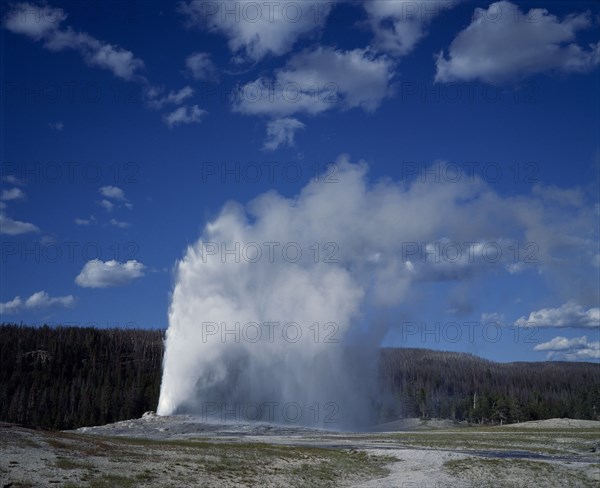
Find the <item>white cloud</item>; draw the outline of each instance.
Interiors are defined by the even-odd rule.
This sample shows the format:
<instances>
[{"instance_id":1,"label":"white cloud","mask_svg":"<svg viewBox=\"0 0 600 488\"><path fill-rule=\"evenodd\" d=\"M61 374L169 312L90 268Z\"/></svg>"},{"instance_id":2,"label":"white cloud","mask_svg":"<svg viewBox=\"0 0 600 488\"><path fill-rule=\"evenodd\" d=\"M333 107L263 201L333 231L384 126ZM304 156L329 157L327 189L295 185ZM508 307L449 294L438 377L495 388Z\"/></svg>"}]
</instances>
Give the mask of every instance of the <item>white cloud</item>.
<instances>
[{"instance_id":1,"label":"white cloud","mask_svg":"<svg viewBox=\"0 0 600 488\"><path fill-rule=\"evenodd\" d=\"M2 191L0 199L3 201L9 201L13 200L24 199L25 198L25 194L21 189L17 188L13 188L6 190L2 190Z\"/></svg>"},{"instance_id":2,"label":"white cloud","mask_svg":"<svg viewBox=\"0 0 600 488\"><path fill-rule=\"evenodd\" d=\"M186 59L185 64L188 71L193 78L197 80L208 81L216 81L218 78L217 71L209 53L203 52L197 52L190 55Z\"/></svg>"},{"instance_id":3,"label":"white cloud","mask_svg":"<svg viewBox=\"0 0 600 488\"><path fill-rule=\"evenodd\" d=\"M115 186L107 185L109 186L104 186L99 189L99 193L105 198L97 202L97 203L107 211L110 212L119 206L124 206L127 208L131 209L132 207L131 203L128 202L124 192L121 188Z\"/></svg>"},{"instance_id":4,"label":"white cloud","mask_svg":"<svg viewBox=\"0 0 600 488\"><path fill-rule=\"evenodd\" d=\"M115 205L110 201L106 199L103 199L97 202L97 203L101 206L106 210L110 212L111 211L114 209Z\"/></svg>"},{"instance_id":5,"label":"white cloud","mask_svg":"<svg viewBox=\"0 0 600 488\"><path fill-rule=\"evenodd\" d=\"M151 108L160 109L168 105L179 105L194 95L194 90L190 86L186 86L178 91L171 90L166 96L159 96L161 91L160 89L154 88L149 89L146 94L148 104Z\"/></svg>"},{"instance_id":6,"label":"white cloud","mask_svg":"<svg viewBox=\"0 0 600 488\"><path fill-rule=\"evenodd\" d=\"M24 301L18 296L8 302L0 303L0 313L5 313L9 314L18 312L22 309L38 309L47 308L55 306L70 307L74 305L76 300L72 295L70 295L59 297L51 297L46 291L38 291Z\"/></svg>"},{"instance_id":7,"label":"white cloud","mask_svg":"<svg viewBox=\"0 0 600 488\"><path fill-rule=\"evenodd\" d=\"M420 40L427 34L426 29L429 23L446 9L452 8L459 1L455 0L438 0L434 2L407 0L366 0L363 5L368 15L370 25L375 35L374 46L378 49L389 53L395 56L403 56L409 54Z\"/></svg>"},{"instance_id":8,"label":"white cloud","mask_svg":"<svg viewBox=\"0 0 600 488\"><path fill-rule=\"evenodd\" d=\"M113 218L108 222L112 225L119 228L125 228L130 227L131 224L127 222L119 221Z\"/></svg>"},{"instance_id":9,"label":"white cloud","mask_svg":"<svg viewBox=\"0 0 600 488\"><path fill-rule=\"evenodd\" d=\"M5 176L4 176L3 180L10 184L17 185L21 186L24 185L24 182L16 177L17 176L11 175L10 174Z\"/></svg>"},{"instance_id":10,"label":"white cloud","mask_svg":"<svg viewBox=\"0 0 600 488\"><path fill-rule=\"evenodd\" d=\"M293 146L295 132L301 129L304 129L305 125L295 118L284 118L270 121L267 126L267 138L264 144L264 149L268 151L273 151L282 145Z\"/></svg>"},{"instance_id":11,"label":"white cloud","mask_svg":"<svg viewBox=\"0 0 600 488\"><path fill-rule=\"evenodd\" d=\"M570 188L568 189L560 188L554 185L545 186L540 184L535 184L532 190L532 193L542 198L546 203L552 203L564 206L581 207L584 203L584 192L579 188Z\"/></svg>"},{"instance_id":12,"label":"white cloud","mask_svg":"<svg viewBox=\"0 0 600 488\"><path fill-rule=\"evenodd\" d=\"M23 303L20 297L18 296L12 300L7 302L0 303L0 314L8 314L15 313L22 307Z\"/></svg>"},{"instance_id":13,"label":"white cloud","mask_svg":"<svg viewBox=\"0 0 600 488\"><path fill-rule=\"evenodd\" d=\"M565 328L569 327L578 328L596 328L600 327L600 307L586 309L574 302L570 301L557 308L544 308L530 313L528 317L523 316L516 321L514 325L524 327Z\"/></svg>"},{"instance_id":14,"label":"white cloud","mask_svg":"<svg viewBox=\"0 0 600 488\"><path fill-rule=\"evenodd\" d=\"M495 312L491 313L482 313L481 318L481 323L484 324L492 323L501 326L505 326L506 322L504 314Z\"/></svg>"},{"instance_id":15,"label":"white cloud","mask_svg":"<svg viewBox=\"0 0 600 488\"><path fill-rule=\"evenodd\" d=\"M88 65L99 67L111 71L113 75L128 81L140 79L138 73L144 66L143 61L135 57L133 53L120 47L98 40L84 32L78 32L69 27L61 29L61 23L65 21L67 16L62 9L54 8L47 6L39 6L25 2L15 5L5 17L3 23L4 27L13 33L25 35L37 41L44 41L44 48L53 51L59 51L70 49L77 51Z\"/></svg>"},{"instance_id":16,"label":"white cloud","mask_svg":"<svg viewBox=\"0 0 600 488\"><path fill-rule=\"evenodd\" d=\"M82 287L91 288L105 288L125 285L129 283L133 280L144 276L145 265L135 260L130 260L124 263L113 260L103 262L97 259L95 259L87 262L75 280L76 284Z\"/></svg>"},{"instance_id":17,"label":"white cloud","mask_svg":"<svg viewBox=\"0 0 600 488\"><path fill-rule=\"evenodd\" d=\"M534 351L548 351L547 359L552 360L567 360L571 361L576 360L600 359L600 341L590 342L586 336L578 337L569 339L565 337L559 336L547 342L539 344L534 347Z\"/></svg>"},{"instance_id":18,"label":"white cloud","mask_svg":"<svg viewBox=\"0 0 600 488\"><path fill-rule=\"evenodd\" d=\"M83 226L86 226L96 222L96 218L92 215L89 219L77 218L74 220L75 224Z\"/></svg>"},{"instance_id":19,"label":"white cloud","mask_svg":"<svg viewBox=\"0 0 600 488\"><path fill-rule=\"evenodd\" d=\"M512 263L508 263L505 267L510 274L515 275L520 273L526 269L525 263L521 262L514 262Z\"/></svg>"},{"instance_id":20,"label":"white cloud","mask_svg":"<svg viewBox=\"0 0 600 488\"><path fill-rule=\"evenodd\" d=\"M318 32L323 26L335 2L256 2L249 0L225 0L217 2L206 2L202 0L192 0L181 4L180 10L186 17L188 24L204 28L211 32L221 33L227 37L230 50L240 58L257 61L268 55L282 55L290 51L298 39Z\"/></svg>"},{"instance_id":21,"label":"white cloud","mask_svg":"<svg viewBox=\"0 0 600 488\"><path fill-rule=\"evenodd\" d=\"M59 121L55 122L53 122L48 124L50 128L58 131L62 131L64 128L64 123Z\"/></svg>"},{"instance_id":22,"label":"white cloud","mask_svg":"<svg viewBox=\"0 0 600 488\"><path fill-rule=\"evenodd\" d=\"M239 113L280 117L301 113L314 115L335 108L345 110L355 108L361 108L368 112L376 111L383 99L393 94L390 84L394 75L393 62L385 56L377 56L367 49L356 49L348 52L326 47L320 47L311 51L304 51L293 56L283 69L276 71L274 79L260 78L239 88L233 99L233 109Z\"/></svg>"},{"instance_id":23,"label":"white cloud","mask_svg":"<svg viewBox=\"0 0 600 488\"><path fill-rule=\"evenodd\" d=\"M487 9L476 8L470 25L456 36L449 47L449 58L442 50L437 59L435 81L441 82L481 80L490 83L500 83L551 70L563 72L586 72L597 66L600 61L600 42L586 49L575 43L577 31L591 27L592 23L589 13L569 15L560 20L545 9L539 8L532 9L524 15L517 6L507 1L492 3Z\"/></svg>"},{"instance_id":24,"label":"white cloud","mask_svg":"<svg viewBox=\"0 0 600 488\"><path fill-rule=\"evenodd\" d=\"M40 40L52 33L59 27L60 23L66 20L67 16L63 10L59 8L54 8L46 5L40 6L26 2L24 2L16 5L13 9L4 19L4 27L14 33L26 35L36 40Z\"/></svg>"},{"instance_id":25,"label":"white cloud","mask_svg":"<svg viewBox=\"0 0 600 488\"><path fill-rule=\"evenodd\" d=\"M124 192L121 188L114 186L104 186L99 189L99 193L104 197L109 198L120 201L126 201L126 198Z\"/></svg>"},{"instance_id":26,"label":"white cloud","mask_svg":"<svg viewBox=\"0 0 600 488\"><path fill-rule=\"evenodd\" d=\"M184 124L199 123L203 117L207 112L201 109L196 105L190 106L186 105L176 109L173 111L163 116L164 123L170 128Z\"/></svg>"},{"instance_id":27,"label":"white cloud","mask_svg":"<svg viewBox=\"0 0 600 488\"><path fill-rule=\"evenodd\" d=\"M7 216L2 212L0 212L0 234L13 235L17 235L34 232L39 232L40 230L38 227L31 223L24 222L13 219Z\"/></svg>"},{"instance_id":28,"label":"white cloud","mask_svg":"<svg viewBox=\"0 0 600 488\"><path fill-rule=\"evenodd\" d=\"M25 308L45 308L53 306L57 306L68 307L73 306L75 302L75 298L71 295L64 296L60 297L50 297L47 292L43 291L39 291L30 296L25 302Z\"/></svg>"}]
</instances>

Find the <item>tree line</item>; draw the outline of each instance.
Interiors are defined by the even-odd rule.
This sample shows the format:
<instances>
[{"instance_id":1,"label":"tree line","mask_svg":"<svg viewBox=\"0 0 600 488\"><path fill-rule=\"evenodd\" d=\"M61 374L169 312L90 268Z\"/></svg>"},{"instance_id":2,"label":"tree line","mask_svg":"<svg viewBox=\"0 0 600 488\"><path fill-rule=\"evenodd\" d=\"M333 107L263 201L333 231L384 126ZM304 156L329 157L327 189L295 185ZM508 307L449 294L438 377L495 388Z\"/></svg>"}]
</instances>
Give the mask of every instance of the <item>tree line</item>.
<instances>
[{"instance_id":1,"label":"tree line","mask_svg":"<svg viewBox=\"0 0 600 488\"><path fill-rule=\"evenodd\" d=\"M499 363L486 360L470 354L406 348L387 348L381 350L380 379L382 390L392 395L393 401L388 403L387 412L383 412L385 418L396 417L444 418L481 423L509 423L565 417L571 418L600 420L600 364L579 362L525 362Z\"/></svg>"},{"instance_id":2,"label":"tree line","mask_svg":"<svg viewBox=\"0 0 600 488\"><path fill-rule=\"evenodd\" d=\"M4 323L0 328L0 420L30 426L61 429L103 424L140 416L146 411L156 408L160 385L164 330L101 329L72 327L30 327Z\"/></svg>"},{"instance_id":3,"label":"tree line","mask_svg":"<svg viewBox=\"0 0 600 488\"><path fill-rule=\"evenodd\" d=\"M0 329L0 420L30 426L59 429L68 429L140 417L145 411L154 410L158 402L164 347L164 330L138 330L67 327L32 327L14 324L1 324ZM406 348L384 348L380 353L379 383L384 401L374 404L375 418L381 422L410 417L443 418L482 423L517 422L557 417L585 419L600 419L600 363L549 362L529 363L495 363L470 354Z\"/></svg>"}]
</instances>

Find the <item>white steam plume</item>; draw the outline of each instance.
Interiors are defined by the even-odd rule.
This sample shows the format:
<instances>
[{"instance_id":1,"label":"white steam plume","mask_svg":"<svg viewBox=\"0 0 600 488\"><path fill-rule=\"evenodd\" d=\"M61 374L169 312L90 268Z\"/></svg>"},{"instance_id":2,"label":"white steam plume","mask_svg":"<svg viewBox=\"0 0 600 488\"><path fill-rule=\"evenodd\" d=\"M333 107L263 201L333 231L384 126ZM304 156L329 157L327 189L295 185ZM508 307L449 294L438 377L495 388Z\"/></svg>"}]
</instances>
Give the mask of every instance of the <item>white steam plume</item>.
<instances>
[{"instance_id":1,"label":"white steam plume","mask_svg":"<svg viewBox=\"0 0 600 488\"><path fill-rule=\"evenodd\" d=\"M546 207L539 193L531 197L502 198L478 178L456 181L368 182L366 164L351 164L345 155L337 161L338 183L311 182L294 198L285 198L275 192L264 193L245 207L229 202L214 221L207 224L199 241L188 249L176 267L176 281L170 306L164 367L158 414L188 413L213 416L221 420L262 420L338 428L354 427L370 422L368 413L376 396L377 350L386 332L386 322L372 319L375 310L398 310L420 282L455 280L461 282L490 269L504 270L506 262L487 263L478 253L487 241L503 242L507 247L513 239L535 240L540 247L538 267L557 261L553 254L566 252L564 236L577 235L595 219L593 211L578 209L579 218L567 218L557 206ZM407 244L449 240L459 243L476 242L469 251L472 259L436 260L433 254L407 256ZM579 253L594 249L594 240L577 243Z\"/></svg>"}]
</instances>

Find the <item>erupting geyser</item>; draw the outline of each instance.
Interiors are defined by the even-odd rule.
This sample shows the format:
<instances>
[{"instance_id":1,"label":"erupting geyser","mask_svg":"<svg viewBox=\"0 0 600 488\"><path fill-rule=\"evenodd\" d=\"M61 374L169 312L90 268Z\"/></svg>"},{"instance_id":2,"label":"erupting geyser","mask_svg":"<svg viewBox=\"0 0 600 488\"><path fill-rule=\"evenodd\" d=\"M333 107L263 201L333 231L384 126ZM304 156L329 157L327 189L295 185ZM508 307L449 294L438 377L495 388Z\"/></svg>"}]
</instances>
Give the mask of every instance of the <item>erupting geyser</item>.
<instances>
[{"instance_id":1,"label":"erupting geyser","mask_svg":"<svg viewBox=\"0 0 600 488\"><path fill-rule=\"evenodd\" d=\"M503 200L478 178L447 181L416 180L411 184L386 180L372 185L366 181L366 164L352 164L343 156L337 162L337 182L312 181L294 198L285 198L275 192L264 193L244 207L229 202L214 221L207 224L199 241L188 249L176 267L176 279L170 308L162 384L158 410L159 415L189 413L221 421L263 421L346 429L370 422L369 412L377 401L378 349L390 323L379 315L381 310L394 311L413 291L412 283L457 280L498 264L481 259L481 250L487 239L498 239L503 235L535 234L544 225L518 217L532 200ZM420 244L449 238L458 243L473 243L458 259L438 260L434 248L418 252ZM551 219L551 214L539 216L540 222Z\"/></svg>"},{"instance_id":2,"label":"erupting geyser","mask_svg":"<svg viewBox=\"0 0 600 488\"><path fill-rule=\"evenodd\" d=\"M170 309L162 385L158 413L164 415L176 413L193 413L221 420L289 422L306 425L325 425L333 428L358 422L360 418L366 418L369 398L367 376L371 377L373 361L367 361L369 354L376 350L380 337L369 346L355 329L360 325L361 304L369 290L361 285L360 274L376 265L365 252L374 245L365 241L367 229L359 230L369 198L363 183L365 168L340 161L340 182L333 184L313 182L296 199L288 200L274 193L263 194L249 205L248 216L240 205L228 204L215 221L207 225L202 237L177 265L175 286Z\"/></svg>"}]
</instances>

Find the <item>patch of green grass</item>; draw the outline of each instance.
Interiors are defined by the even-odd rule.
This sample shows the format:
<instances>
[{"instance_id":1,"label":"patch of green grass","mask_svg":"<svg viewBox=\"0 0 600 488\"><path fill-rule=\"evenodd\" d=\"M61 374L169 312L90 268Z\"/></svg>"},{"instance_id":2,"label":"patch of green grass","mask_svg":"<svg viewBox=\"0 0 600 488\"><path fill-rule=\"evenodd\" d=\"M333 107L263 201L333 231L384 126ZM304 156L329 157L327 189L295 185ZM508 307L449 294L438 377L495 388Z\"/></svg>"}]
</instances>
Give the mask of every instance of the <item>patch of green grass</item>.
<instances>
[{"instance_id":1,"label":"patch of green grass","mask_svg":"<svg viewBox=\"0 0 600 488\"><path fill-rule=\"evenodd\" d=\"M591 445L598 440L600 434L596 432L576 432L568 434L545 433L503 431L499 430L491 431L464 431L450 432L446 431L433 433L400 433L390 434L386 439L402 445L415 446L429 448L451 450L524 450L532 452L552 455L557 454L563 454L567 455L579 453L590 449Z\"/></svg>"},{"instance_id":2,"label":"patch of green grass","mask_svg":"<svg viewBox=\"0 0 600 488\"><path fill-rule=\"evenodd\" d=\"M70 449L71 447L72 446L66 443L62 440L54 438L52 438L47 440L48 444L52 447L56 449Z\"/></svg>"},{"instance_id":3,"label":"patch of green grass","mask_svg":"<svg viewBox=\"0 0 600 488\"><path fill-rule=\"evenodd\" d=\"M108 474L104 474L101 478L92 480L90 484L90 488L130 488L134 487L136 483L134 479L127 477L118 475Z\"/></svg>"},{"instance_id":4,"label":"patch of green grass","mask_svg":"<svg viewBox=\"0 0 600 488\"><path fill-rule=\"evenodd\" d=\"M459 478L468 480L478 486L511 487L550 486L559 486L556 481L560 480L560 486L585 487L597 487L597 481L589 478L583 473L575 469L571 469L563 465L539 461L508 459L491 459L469 458L468 459L452 460L444 462L444 468L452 475Z\"/></svg>"}]
</instances>

